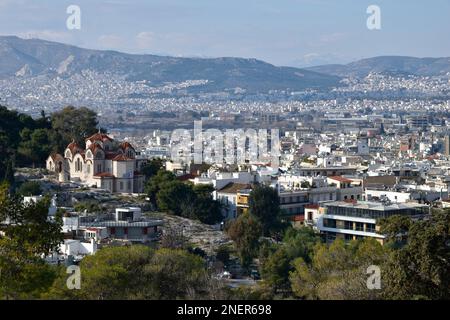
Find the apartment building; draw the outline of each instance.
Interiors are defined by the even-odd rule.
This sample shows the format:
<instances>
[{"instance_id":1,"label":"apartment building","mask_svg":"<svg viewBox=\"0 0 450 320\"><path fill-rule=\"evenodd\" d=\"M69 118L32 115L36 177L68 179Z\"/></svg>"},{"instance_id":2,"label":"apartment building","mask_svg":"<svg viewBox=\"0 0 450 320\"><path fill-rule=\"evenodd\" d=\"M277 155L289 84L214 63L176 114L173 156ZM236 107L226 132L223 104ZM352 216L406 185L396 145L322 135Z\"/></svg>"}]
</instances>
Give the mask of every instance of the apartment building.
<instances>
[{"instance_id":1,"label":"apartment building","mask_svg":"<svg viewBox=\"0 0 450 320\"><path fill-rule=\"evenodd\" d=\"M307 217L306 221L310 221L314 226L323 236L326 241L333 241L336 239L342 239L347 241L360 239L368 237L373 238L383 244L386 237L379 233L379 219L397 215L402 215L409 216L416 219L422 218L429 213L430 207L426 205L414 203L399 203L393 204L389 203L362 201L335 201L330 202L322 203L318 209L318 213L312 215Z\"/></svg>"},{"instance_id":2,"label":"apartment building","mask_svg":"<svg viewBox=\"0 0 450 320\"><path fill-rule=\"evenodd\" d=\"M339 176L333 176L327 178L328 186L336 186L336 200L340 201L351 200L361 200L363 192L362 183L362 179L350 179L345 177Z\"/></svg>"}]
</instances>

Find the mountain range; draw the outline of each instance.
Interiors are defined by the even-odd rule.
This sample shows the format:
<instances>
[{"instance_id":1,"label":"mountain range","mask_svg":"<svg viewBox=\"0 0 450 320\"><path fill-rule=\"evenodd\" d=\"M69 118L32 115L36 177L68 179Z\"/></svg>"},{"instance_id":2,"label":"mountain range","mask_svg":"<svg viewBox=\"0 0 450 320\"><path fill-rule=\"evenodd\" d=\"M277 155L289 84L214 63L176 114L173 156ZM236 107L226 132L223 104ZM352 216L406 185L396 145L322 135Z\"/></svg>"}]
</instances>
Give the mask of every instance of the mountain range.
<instances>
[{"instance_id":1,"label":"mountain range","mask_svg":"<svg viewBox=\"0 0 450 320\"><path fill-rule=\"evenodd\" d=\"M404 75L429 76L436 76L450 74L450 58L419 58L403 56L380 56L361 60L344 65L338 64L334 64L324 65L306 68L307 70L341 77L357 77L362 78L371 73L376 73Z\"/></svg>"},{"instance_id":2,"label":"mountain range","mask_svg":"<svg viewBox=\"0 0 450 320\"><path fill-rule=\"evenodd\" d=\"M250 92L266 92L270 90L288 90L292 91L310 88L325 88L338 85L340 77L289 67L280 67L255 59L231 58L185 58L150 55L138 55L109 51L90 50L64 44L35 39L23 39L12 36L0 37L0 79L12 77L28 77L44 75L64 77L79 73L84 70L89 70L101 73L106 72L121 76L130 81L139 81L146 80L153 86L158 86L166 83L181 82L189 80L209 80L206 84L202 86L202 90L209 92L240 88Z\"/></svg>"},{"instance_id":3,"label":"mountain range","mask_svg":"<svg viewBox=\"0 0 450 320\"><path fill-rule=\"evenodd\" d=\"M189 80L207 80L195 89L204 92L216 92L241 88L247 93L268 92L272 90L301 91L307 89L326 89L341 85L340 80L345 77L364 77L373 72L393 74L428 76L444 75L450 72L450 58L421 58L394 56L385 56L365 59L344 65L325 65L300 69L301 68L275 66L260 60L228 57L224 58L185 58L165 56L128 54L114 51L105 51L85 49L70 45L36 39L23 39L13 36L0 36L0 80L15 77L29 78L41 76L66 78L80 73L84 70L117 75L128 81L146 81L152 86L159 86L169 83L179 83Z\"/></svg>"}]
</instances>

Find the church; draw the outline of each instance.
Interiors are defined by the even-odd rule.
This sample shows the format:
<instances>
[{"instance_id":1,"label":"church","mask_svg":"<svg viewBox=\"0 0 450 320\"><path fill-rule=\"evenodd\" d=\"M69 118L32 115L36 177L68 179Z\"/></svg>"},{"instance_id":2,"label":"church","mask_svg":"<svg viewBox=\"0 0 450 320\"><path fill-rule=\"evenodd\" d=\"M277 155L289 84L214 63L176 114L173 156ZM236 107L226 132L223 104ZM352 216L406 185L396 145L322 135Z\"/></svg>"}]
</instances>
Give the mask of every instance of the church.
<instances>
[{"instance_id":1,"label":"church","mask_svg":"<svg viewBox=\"0 0 450 320\"><path fill-rule=\"evenodd\" d=\"M53 154L49 156L46 162L46 166L47 170L57 173L60 182L70 182L80 183L89 187L94 187L107 190L113 193L142 193L144 188L144 177L140 172L140 170L147 160L136 158L136 151L130 143L126 142L121 143L117 142L107 135L102 133L97 133L86 139L85 148L83 148L74 141L68 145L64 152L64 155L57 154Z\"/></svg>"}]
</instances>

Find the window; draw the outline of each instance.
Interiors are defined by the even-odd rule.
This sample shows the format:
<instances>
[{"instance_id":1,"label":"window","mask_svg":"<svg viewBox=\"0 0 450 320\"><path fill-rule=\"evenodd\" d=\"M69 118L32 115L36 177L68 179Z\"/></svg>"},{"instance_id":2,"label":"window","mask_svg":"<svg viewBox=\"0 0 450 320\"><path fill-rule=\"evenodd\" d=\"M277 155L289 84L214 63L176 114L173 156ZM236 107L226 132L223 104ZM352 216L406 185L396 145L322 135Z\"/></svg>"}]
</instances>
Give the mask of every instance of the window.
<instances>
[{"instance_id":1,"label":"window","mask_svg":"<svg viewBox=\"0 0 450 320\"><path fill-rule=\"evenodd\" d=\"M87 172L89 175L91 171L91 167L89 163L87 166Z\"/></svg>"},{"instance_id":2,"label":"window","mask_svg":"<svg viewBox=\"0 0 450 320\"><path fill-rule=\"evenodd\" d=\"M324 219L323 221L323 225L328 228L336 228L336 220L332 219Z\"/></svg>"},{"instance_id":3,"label":"window","mask_svg":"<svg viewBox=\"0 0 450 320\"><path fill-rule=\"evenodd\" d=\"M375 224L371 224L369 223L367 224L366 225L366 232L370 232L374 233L376 231L375 228Z\"/></svg>"},{"instance_id":4,"label":"window","mask_svg":"<svg viewBox=\"0 0 450 320\"><path fill-rule=\"evenodd\" d=\"M131 183L132 182L128 181L127 186L127 191L131 191L132 187L131 189Z\"/></svg>"},{"instance_id":5,"label":"window","mask_svg":"<svg viewBox=\"0 0 450 320\"><path fill-rule=\"evenodd\" d=\"M353 222L349 221L345 221L344 228L348 230L353 230Z\"/></svg>"},{"instance_id":6,"label":"window","mask_svg":"<svg viewBox=\"0 0 450 320\"><path fill-rule=\"evenodd\" d=\"M120 182L119 185L119 189L122 190L123 190L123 182Z\"/></svg>"},{"instance_id":7,"label":"window","mask_svg":"<svg viewBox=\"0 0 450 320\"><path fill-rule=\"evenodd\" d=\"M102 165L101 164L97 164L97 171L98 173L102 172Z\"/></svg>"},{"instance_id":8,"label":"window","mask_svg":"<svg viewBox=\"0 0 450 320\"><path fill-rule=\"evenodd\" d=\"M80 159L78 158L75 163L75 171L80 172L82 171L82 163Z\"/></svg>"}]
</instances>

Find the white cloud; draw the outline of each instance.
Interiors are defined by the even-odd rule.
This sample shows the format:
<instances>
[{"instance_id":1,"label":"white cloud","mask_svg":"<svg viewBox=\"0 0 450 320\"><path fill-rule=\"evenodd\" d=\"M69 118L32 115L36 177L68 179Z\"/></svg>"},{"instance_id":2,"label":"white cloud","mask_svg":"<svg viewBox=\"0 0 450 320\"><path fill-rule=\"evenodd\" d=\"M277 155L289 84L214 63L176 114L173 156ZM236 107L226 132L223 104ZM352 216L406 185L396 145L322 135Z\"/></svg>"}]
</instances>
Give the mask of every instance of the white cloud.
<instances>
[{"instance_id":1,"label":"white cloud","mask_svg":"<svg viewBox=\"0 0 450 320\"><path fill-rule=\"evenodd\" d=\"M136 37L136 42L139 49L149 49L153 46L155 45L156 37L155 33L151 32L140 32Z\"/></svg>"},{"instance_id":2,"label":"white cloud","mask_svg":"<svg viewBox=\"0 0 450 320\"><path fill-rule=\"evenodd\" d=\"M124 39L117 35L112 34L108 35L102 35L98 37L98 44L101 48L110 49L120 49L124 47Z\"/></svg>"},{"instance_id":3,"label":"white cloud","mask_svg":"<svg viewBox=\"0 0 450 320\"><path fill-rule=\"evenodd\" d=\"M69 32L65 32L50 30L29 30L31 31L21 32L16 35L22 38L29 39L35 38L45 40L66 43L70 42L73 40L72 36Z\"/></svg>"}]
</instances>

